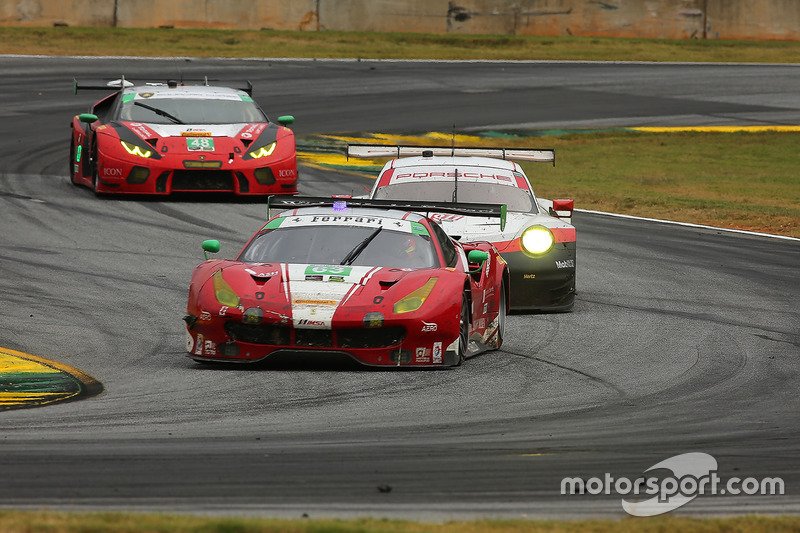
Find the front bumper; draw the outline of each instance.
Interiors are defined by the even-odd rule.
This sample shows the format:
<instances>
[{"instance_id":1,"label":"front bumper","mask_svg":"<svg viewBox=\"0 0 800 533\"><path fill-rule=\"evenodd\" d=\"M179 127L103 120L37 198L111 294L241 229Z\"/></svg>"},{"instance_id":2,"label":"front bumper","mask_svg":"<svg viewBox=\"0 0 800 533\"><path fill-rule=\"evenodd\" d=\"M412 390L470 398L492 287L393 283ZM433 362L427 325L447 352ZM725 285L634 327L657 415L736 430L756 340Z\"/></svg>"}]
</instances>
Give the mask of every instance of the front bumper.
<instances>
[{"instance_id":1,"label":"front bumper","mask_svg":"<svg viewBox=\"0 0 800 533\"><path fill-rule=\"evenodd\" d=\"M187 340L186 349L189 357L199 361L252 363L263 360L273 355L290 353L345 354L360 363L371 366L411 366L430 367L453 366L459 363L459 357L455 350L458 342L458 332L449 332L444 329L431 333L421 333L425 323L414 324L410 323L387 325L379 328L357 327L339 327L332 329L298 328L282 324L247 324L234 320L225 320L216 317L206 322L194 321L191 315L187 318Z\"/></svg>"},{"instance_id":2,"label":"front bumper","mask_svg":"<svg viewBox=\"0 0 800 533\"><path fill-rule=\"evenodd\" d=\"M575 294L576 250L575 242L557 242L549 252L539 257L532 257L521 251L501 252L501 257L508 263L510 278L510 308L515 311L567 311L573 307Z\"/></svg>"},{"instance_id":3,"label":"front bumper","mask_svg":"<svg viewBox=\"0 0 800 533\"><path fill-rule=\"evenodd\" d=\"M227 192L242 195L297 194L297 174L296 155L260 163L246 162L236 159L232 161L220 161L210 158L205 161L178 161L173 157L150 161L143 159L133 160L119 159L102 153L98 159L97 178L97 192L108 194L133 194L168 195L174 192Z\"/></svg>"}]
</instances>

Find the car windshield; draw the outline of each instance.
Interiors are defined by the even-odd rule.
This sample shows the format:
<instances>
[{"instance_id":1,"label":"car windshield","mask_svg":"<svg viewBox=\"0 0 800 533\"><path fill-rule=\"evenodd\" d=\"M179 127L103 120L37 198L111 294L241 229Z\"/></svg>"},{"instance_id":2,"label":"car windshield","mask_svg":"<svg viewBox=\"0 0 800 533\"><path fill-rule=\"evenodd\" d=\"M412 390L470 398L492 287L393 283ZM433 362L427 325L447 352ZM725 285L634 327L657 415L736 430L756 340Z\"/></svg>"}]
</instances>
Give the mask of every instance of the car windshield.
<instances>
[{"instance_id":1,"label":"car windshield","mask_svg":"<svg viewBox=\"0 0 800 533\"><path fill-rule=\"evenodd\" d=\"M470 181L458 181L456 199L460 203L487 203L506 204L509 211L530 213L537 212L532 195L526 190L511 186L492 183L485 183ZM423 182L412 182L392 184L381 187L374 192L374 199L414 200L436 202L452 202L454 198L454 181L427 181Z\"/></svg>"},{"instance_id":2,"label":"car windshield","mask_svg":"<svg viewBox=\"0 0 800 533\"><path fill-rule=\"evenodd\" d=\"M137 98L123 103L119 116L120 120L158 124L220 124L266 122L267 118L255 103L251 101L212 99L188 98L153 98L141 99Z\"/></svg>"},{"instance_id":3,"label":"car windshield","mask_svg":"<svg viewBox=\"0 0 800 533\"><path fill-rule=\"evenodd\" d=\"M438 266L438 259L430 236L373 227L329 225L320 225L270 229L258 234L239 256L238 261L263 263L274 262L333 265L345 264L357 266L379 266L409 268L430 268Z\"/></svg>"}]
</instances>

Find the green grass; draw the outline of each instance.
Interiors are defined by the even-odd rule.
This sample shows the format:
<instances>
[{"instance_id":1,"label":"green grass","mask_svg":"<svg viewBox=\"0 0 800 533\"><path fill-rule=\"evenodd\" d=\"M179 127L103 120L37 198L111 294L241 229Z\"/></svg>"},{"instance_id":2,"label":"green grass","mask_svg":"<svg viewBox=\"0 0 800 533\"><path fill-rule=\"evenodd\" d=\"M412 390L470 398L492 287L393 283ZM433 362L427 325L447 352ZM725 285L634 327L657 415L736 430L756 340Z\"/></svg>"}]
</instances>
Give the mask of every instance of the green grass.
<instances>
[{"instance_id":1,"label":"green grass","mask_svg":"<svg viewBox=\"0 0 800 533\"><path fill-rule=\"evenodd\" d=\"M644 519L631 517L618 520L552 521L500 520L461 522L451 522L436 524L394 520L359 519L355 520L287 520L231 518L207 518L161 514L103 513L68 513L0 511L0 529L4 533L46 532L51 533L93 533L97 532L134 533L149 532L158 533L367 533L574 533L590 531L598 533L661 533L675 531L687 533L788 533L800 531L800 517L779 517L747 516L732 518L693 519L664 516Z\"/></svg>"},{"instance_id":2,"label":"green grass","mask_svg":"<svg viewBox=\"0 0 800 533\"><path fill-rule=\"evenodd\" d=\"M200 30L165 28L147 29L113 28L50 27L36 28L0 27L0 54L163 56L337 58L347 58L489 60L589 60L800 63L800 42L782 41L762 41L685 40L582 37L554 37L445 34L439 35L404 33L335 32Z\"/></svg>"},{"instance_id":3,"label":"green grass","mask_svg":"<svg viewBox=\"0 0 800 533\"><path fill-rule=\"evenodd\" d=\"M796 149L800 136L799 132L706 133L702 132L660 133L608 132L535 139L557 149L557 166L552 169L529 164L525 166L539 195L546 198L573 197L577 208L581 208L750 230L789 236L800 237L800 153Z\"/></svg>"}]
</instances>

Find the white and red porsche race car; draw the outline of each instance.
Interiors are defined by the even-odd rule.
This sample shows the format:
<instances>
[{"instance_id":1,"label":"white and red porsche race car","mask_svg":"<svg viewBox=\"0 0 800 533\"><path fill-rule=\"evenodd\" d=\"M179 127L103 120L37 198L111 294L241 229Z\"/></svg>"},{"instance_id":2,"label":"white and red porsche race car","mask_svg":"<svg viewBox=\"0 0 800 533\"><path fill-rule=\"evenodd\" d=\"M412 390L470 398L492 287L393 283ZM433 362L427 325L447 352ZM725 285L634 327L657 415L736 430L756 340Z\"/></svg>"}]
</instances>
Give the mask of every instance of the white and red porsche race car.
<instances>
[{"instance_id":1,"label":"white and red porsche race car","mask_svg":"<svg viewBox=\"0 0 800 533\"><path fill-rule=\"evenodd\" d=\"M573 199L546 200L536 197L530 182L517 161L556 163L554 150L350 144L347 149L348 157L375 159L391 157L379 173L370 195L371 199L422 200L432 202L487 203L507 205L507 223L503 229L498 219L443 213L428 213L429 217L438 221L451 237L465 242L486 241L493 243L510 267L511 309L519 311L567 311L574 306L576 261L576 230L572 223Z\"/></svg>"}]
</instances>

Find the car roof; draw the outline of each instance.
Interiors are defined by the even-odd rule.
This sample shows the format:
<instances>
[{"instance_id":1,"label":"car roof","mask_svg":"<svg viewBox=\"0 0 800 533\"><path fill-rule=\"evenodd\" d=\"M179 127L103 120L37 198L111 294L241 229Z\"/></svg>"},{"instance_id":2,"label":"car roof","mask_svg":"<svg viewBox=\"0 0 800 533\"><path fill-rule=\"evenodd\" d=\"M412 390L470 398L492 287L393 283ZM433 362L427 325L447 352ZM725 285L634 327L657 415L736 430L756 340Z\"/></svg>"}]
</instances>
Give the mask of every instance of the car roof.
<instances>
[{"instance_id":1,"label":"car roof","mask_svg":"<svg viewBox=\"0 0 800 533\"><path fill-rule=\"evenodd\" d=\"M139 97L143 97L155 99L160 98L188 98L207 99L236 100L245 99L250 100L250 97L244 90L220 86L194 85L180 85L171 87L164 83L154 83L124 88L123 95L133 94Z\"/></svg>"}]
</instances>

